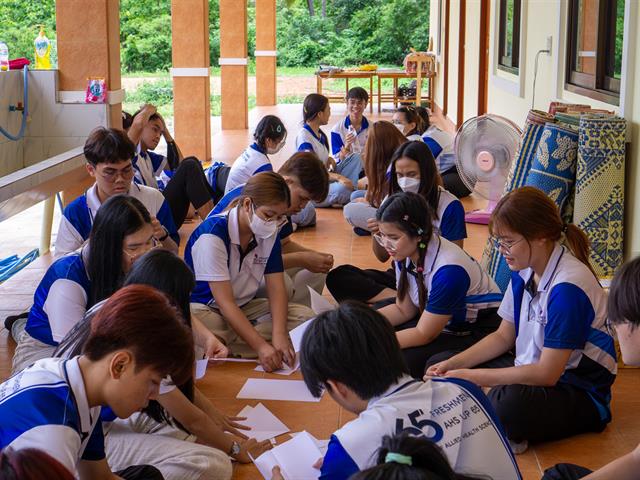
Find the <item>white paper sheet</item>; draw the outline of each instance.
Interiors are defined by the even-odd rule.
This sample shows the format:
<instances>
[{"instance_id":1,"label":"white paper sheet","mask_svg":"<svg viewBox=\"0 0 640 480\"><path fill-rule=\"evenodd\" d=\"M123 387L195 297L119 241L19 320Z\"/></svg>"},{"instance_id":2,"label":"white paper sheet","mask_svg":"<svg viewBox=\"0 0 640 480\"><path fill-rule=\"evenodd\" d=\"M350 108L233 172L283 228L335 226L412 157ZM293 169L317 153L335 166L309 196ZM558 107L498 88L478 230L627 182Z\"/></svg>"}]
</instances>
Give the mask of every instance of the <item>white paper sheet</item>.
<instances>
[{"instance_id":1,"label":"white paper sheet","mask_svg":"<svg viewBox=\"0 0 640 480\"><path fill-rule=\"evenodd\" d=\"M285 365L280 369L269 373L272 373L282 375L290 375L297 371L300 367L300 363L299 354L296 353L295 359L293 367L290 367ZM265 372L264 368L260 365L254 369L254 371Z\"/></svg>"},{"instance_id":2,"label":"white paper sheet","mask_svg":"<svg viewBox=\"0 0 640 480\"><path fill-rule=\"evenodd\" d=\"M306 321L297 327L291 330L289 333L292 344L296 353L300 351L300 347L302 339L304 333L314 319L311 319Z\"/></svg>"},{"instance_id":3,"label":"white paper sheet","mask_svg":"<svg viewBox=\"0 0 640 480\"><path fill-rule=\"evenodd\" d=\"M301 431L303 432L298 432L290 433L290 436L293 438L298 435L304 433L308 435L313 439L323 456L325 455L328 449L329 440L320 440L318 439L314 436L305 431Z\"/></svg>"},{"instance_id":4,"label":"white paper sheet","mask_svg":"<svg viewBox=\"0 0 640 480\"><path fill-rule=\"evenodd\" d=\"M251 428L251 431L245 431L246 435L259 441L270 439L288 432L289 428L283 423L270 411L260 402L255 407L247 406L238 413L237 417L247 417L247 419L242 421L237 422Z\"/></svg>"},{"instance_id":5,"label":"white paper sheet","mask_svg":"<svg viewBox=\"0 0 640 480\"><path fill-rule=\"evenodd\" d=\"M207 367L209 360L209 358L205 358L200 360L196 360L195 371L195 380L198 380L204 377Z\"/></svg>"},{"instance_id":6,"label":"white paper sheet","mask_svg":"<svg viewBox=\"0 0 640 480\"><path fill-rule=\"evenodd\" d=\"M315 442L314 438L306 432L302 432L289 441L275 447L271 450L266 452L254 461L258 469L265 479L270 480L272 476L272 470L274 466L279 465L285 480L314 480L318 478L320 471L312 466L323 456Z\"/></svg>"},{"instance_id":7,"label":"white paper sheet","mask_svg":"<svg viewBox=\"0 0 640 480\"><path fill-rule=\"evenodd\" d=\"M231 362L236 363L259 363L259 359L254 359L234 358L210 358L209 361L213 363Z\"/></svg>"},{"instance_id":8,"label":"white paper sheet","mask_svg":"<svg viewBox=\"0 0 640 480\"><path fill-rule=\"evenodd\" d=\"M308 285L310 296L310 300L311 308L315 313L317 315L324 312L333 310L338 307L332 303Z\"/></svg>"},{"instance_id":9,"label":"white paper sheet","mask_svg":"<svg viewBox=\"0 0 640 480\"><path fill-rule=\"evenodd\" d=\"M236 398L247 399L274 400L292 401L313 402L319 402L320 398L313 397L305 385L304 381L298 380L257 379L250 377L245 383Z\"/></svg>"}]
</instances>

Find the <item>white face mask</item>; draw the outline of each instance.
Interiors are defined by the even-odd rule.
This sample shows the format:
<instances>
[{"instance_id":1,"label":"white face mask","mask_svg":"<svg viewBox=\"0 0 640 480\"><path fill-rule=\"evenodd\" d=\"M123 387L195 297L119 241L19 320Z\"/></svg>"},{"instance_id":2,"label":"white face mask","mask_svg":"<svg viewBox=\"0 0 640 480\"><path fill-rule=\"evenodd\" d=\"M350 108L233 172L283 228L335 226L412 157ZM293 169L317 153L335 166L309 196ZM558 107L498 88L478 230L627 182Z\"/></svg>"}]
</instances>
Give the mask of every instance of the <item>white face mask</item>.
<instances>
[{"instance_id":1,"label":"white face mask","mask_svg":"<svg viewBox=\"0 0 640 480\"><path fill-rule=\"evenodd\" d=\"M418 193L420 185L420 178L402 177L397 179L398 184L403 192L407 192Z\"/></svg>"},{"instance_id":2,"label":"white face mask","mask_svg":"<svg viewBox=\"0 0 640 480\"><path fill-rule=\"evenodd\" d=\"M286 138L279 143L277 147L273 148L267 148L267 154L268 154L272 155L277 153L283 148L285 144Z\"/></svg>"},{"instance_id":3,"label":"white face mask","mask_svg":"<svg viewBox=\"0 0 640 480\"><path fill-rule=\"evenodd\" d=\"M278 228L278 222L274 221L266 221L259 217L256 212L253 203L252 205L252 216L250 220L250 228L256 238L262 239L266 239L271 237L277 232Z\"/></svg>"}]
</instances>

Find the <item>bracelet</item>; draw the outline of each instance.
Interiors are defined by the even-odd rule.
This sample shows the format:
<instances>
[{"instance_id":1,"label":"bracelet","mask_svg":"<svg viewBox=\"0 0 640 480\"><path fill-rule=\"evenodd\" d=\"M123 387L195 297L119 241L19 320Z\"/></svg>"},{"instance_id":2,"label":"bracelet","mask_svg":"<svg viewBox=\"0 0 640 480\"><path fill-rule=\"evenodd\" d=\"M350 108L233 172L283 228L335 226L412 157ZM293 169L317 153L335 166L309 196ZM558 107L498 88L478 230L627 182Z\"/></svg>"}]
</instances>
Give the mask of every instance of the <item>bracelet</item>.
<instances>
[{"instance_id":1,"label":"bracelet","mask_svg":"<svg viewBox=\"0 0 640 480\"><path fill-rule=\"evenodd\" d=\"M160 236L157 240L161 242L165 241L168 238L169 234L168 230L163 225L164 232L165 230L165 235L161 237Z\"/></svg>"}]
</instances>

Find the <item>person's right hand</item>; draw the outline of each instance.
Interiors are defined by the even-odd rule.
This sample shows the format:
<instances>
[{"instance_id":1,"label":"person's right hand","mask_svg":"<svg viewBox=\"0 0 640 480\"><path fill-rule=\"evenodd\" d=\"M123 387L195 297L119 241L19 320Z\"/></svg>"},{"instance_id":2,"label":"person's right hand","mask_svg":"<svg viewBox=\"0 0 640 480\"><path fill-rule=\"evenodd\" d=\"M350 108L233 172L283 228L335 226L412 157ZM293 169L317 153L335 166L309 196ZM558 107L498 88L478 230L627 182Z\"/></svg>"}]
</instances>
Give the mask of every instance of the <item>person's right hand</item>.
<instances>
[{"instance_id":1,"label":"person's right hand","mask_svg":"<svg viewBox=\"0 0 640 480\"><path fill-rule=\"evenodd\" d=\"M427 369L426 373L422 379L426 380L430 377L444 376L448 371L453 369L453 365L451 364L450 360L445 360L432 365Z\"/></svg>"},{"instance_id":2,"label":"person's right hand","mask_svg":"<svg viewBox=\"0 0 640 480\"><path fill-rule=\"evenodd\" d=\"M284 480L284 476L282 475L280 467L276 465L276 466L273 467L272 471L272 475L271 480Z\"/></svg>"},{"instance_id":3,"label":"person's right hand","mask_svg":"<svg viewBox=\"0 0 640 480\"><path fill-rule=\"evenodd\" d=\"M269 440L265 440L261 442L259 442L253 438L241 441L239 442L241 449L239 454L235 458L238 462L243 463L252 463L252 458L254 459L258 457L267 451L273 448L273 446Z\"/></svg>"},{"instance_id":4,"label":"person's right hand","mask_svg":"<svg viewBox=\"0 0 640 480\"><path fill-rule=\"evenodd\" d=\"M265 342L258 350L258 354L260 363L266 372L270 372L282 368L283 362L283 357L282 353L275 348L269 343Z\"/></svg>"},{"instance_id":5,"label":"person's right hand","mask_svg":"<svg viewBox=\"0 0 640 480\"><path fill-rule=\"evenodd\" d=\"M379 231L378 221L374 218L371 218L367 219L367 229L373 234L378 233Z\"/></svg>"},{"instance_id":6,"label":"person's right hand","mask_svg":"<svg viewBox=\"0 0 640 480\"><path fill-rule=\"evenodd\" d=\"M349 132L345 137L344 145L346 149L350 149L356 138L356 135L351 132Z\"/></svg>"},{"instance_id":7,"label":"person's right hand","mask_svg":"<svg viewBox=\"0 0 640 480\"><path fill-rule=\"evenodd\" d=\"M333 266L334 262L333 256L330 254L313 251L304 252L305 259L306 269L314 273L328 273Z\"/></svg>"},{"instance_id":8,"label":"person's right hand","mask_svg":"<svg viewBox=\"0 0 640 480\"><path fill-rule=\"evenodd\" d=\"M157 113L157 109L154 105L150 104L144 104L141 108L139 113L134 119L134 123L136 122L140 124L145 125L149 120L150 116Z\"/></svg>"}]
</instances>

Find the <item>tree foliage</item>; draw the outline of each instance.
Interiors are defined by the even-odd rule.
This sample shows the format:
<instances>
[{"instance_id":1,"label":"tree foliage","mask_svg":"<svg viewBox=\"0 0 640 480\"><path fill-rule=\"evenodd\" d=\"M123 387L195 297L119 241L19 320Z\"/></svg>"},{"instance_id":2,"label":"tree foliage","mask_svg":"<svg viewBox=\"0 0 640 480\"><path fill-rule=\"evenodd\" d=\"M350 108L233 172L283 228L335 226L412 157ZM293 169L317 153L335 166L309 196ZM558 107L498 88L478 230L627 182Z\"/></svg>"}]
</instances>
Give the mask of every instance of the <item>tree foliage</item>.
<instances>
[{"instance_id":1,"label":"tree foliage","mask_svg":"<svg viewBox=\"0 0 640 480\"><path fill-rule=\"evenodd\" d=\"M278 64L284 66L313 66L323 62L341 65L364 63L398 64L411 47L424 50L428 44L429 0L277 0L277 16ZM171 65L171 15L170 0L120 0L120 25L121 59L123 71L166 71ZM24 56L33 60L33 41L38 33L37 24L45 24L48 38L55 39L55 0L0 0L0 39L8 43L11 57ZM219 0L210 0L209 27L211 64L216 66L220 51L219 26ZM248 50L251 57L255 48L255 0L248 0ZM311 6L314 14L310 14Z\"/></svg>"}]
</instances>

